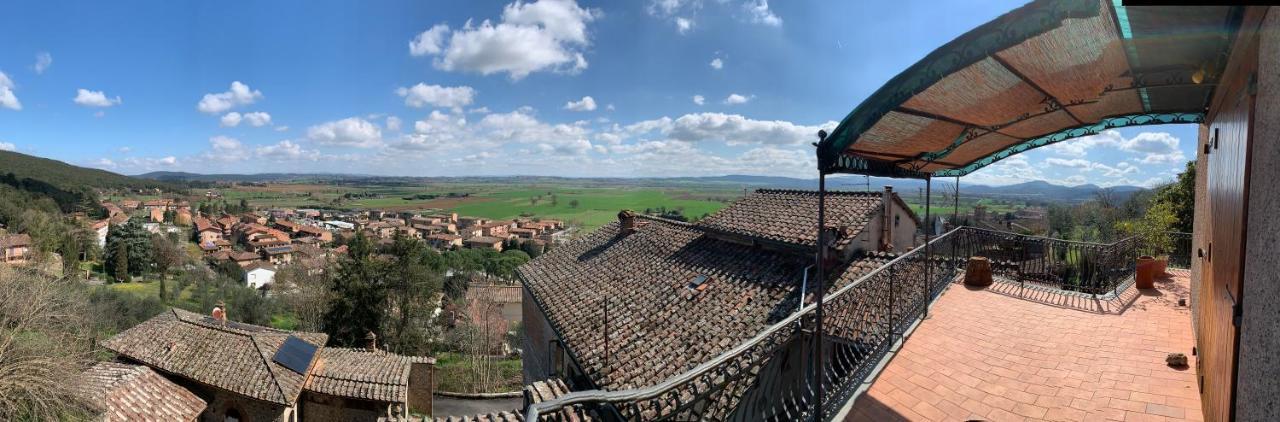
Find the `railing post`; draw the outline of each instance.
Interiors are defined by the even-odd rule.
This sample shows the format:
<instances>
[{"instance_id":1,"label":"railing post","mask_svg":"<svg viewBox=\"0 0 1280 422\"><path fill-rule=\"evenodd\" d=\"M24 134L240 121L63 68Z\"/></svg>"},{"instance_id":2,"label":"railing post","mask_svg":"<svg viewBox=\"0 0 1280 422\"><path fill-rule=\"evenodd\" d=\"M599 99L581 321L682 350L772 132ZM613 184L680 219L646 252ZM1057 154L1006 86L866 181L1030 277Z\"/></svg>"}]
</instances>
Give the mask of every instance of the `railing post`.
<instances>
[{"instance_id":1,"label":"railing post","mask_svg":"<svg viewBox=\"0 0 1280 422\"><path fill-rule=\"evenodd\" d=\"M923 289L924 293L923 316L927 318L930 301L932 297L932 286L931 269L932 265L931 258L931 252L932 248L930 242L932 238L932 229L929 227L934 224L931 220L931 177L926 177L926 205L925 209L926 231L924 250L925 254L924 277Z\"/></svg>"},{"instance_id":2,"label":"railing post","mask_svg":"<svg viewBox=\"0 0 1280 422\"><path fill-rule=\"evenodd\" d=\"M813 351L814 359L814 368L812 373L815 397L814 404L814 421L821 420L823 391L823 370L822 366L823 358L823 327L825 288L824 284L825 278L825 256L826 252L825 219L825 173L820 171L818 199L818 219L816 285L817 289L816 318L816 332ZM820 132L820 137L825 137L825 132Z\"/></svg>"}]
</instances>

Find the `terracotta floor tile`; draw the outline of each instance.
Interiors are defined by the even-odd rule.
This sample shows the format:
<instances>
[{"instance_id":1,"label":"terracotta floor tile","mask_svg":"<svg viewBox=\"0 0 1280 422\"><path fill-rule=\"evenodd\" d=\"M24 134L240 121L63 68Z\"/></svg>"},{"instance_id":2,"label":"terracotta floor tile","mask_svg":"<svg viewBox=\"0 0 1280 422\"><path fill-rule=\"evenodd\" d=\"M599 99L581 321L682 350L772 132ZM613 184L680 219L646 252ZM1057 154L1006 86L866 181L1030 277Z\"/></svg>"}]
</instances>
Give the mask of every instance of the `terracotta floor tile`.
<instances>
[{"instance_id":1,"label":"terracotta floor tile","mask_svg":"<svg viewBox=\"0 0 1280 422\"><path fill-rule=\"evenodd\" d=\"M1189 280L1184 270L1170 281L1159 283L1161 296L1125 291L1119 300L1108 301L1055 296L1042 292L1020 294L1016 285L998 284L983 290L973 290L953 284L930 309L930 318L922 322L867 392L857 399L849 420L876 415L893 415L884 420L998 420L1127 421L1201 420L1194 368L1181 370L1165 367L1164 358L1170 352L1190 353L1193 343L1189 308L1176 306L1177 299L1189 297Z\"/></svg>"}]
</instances>

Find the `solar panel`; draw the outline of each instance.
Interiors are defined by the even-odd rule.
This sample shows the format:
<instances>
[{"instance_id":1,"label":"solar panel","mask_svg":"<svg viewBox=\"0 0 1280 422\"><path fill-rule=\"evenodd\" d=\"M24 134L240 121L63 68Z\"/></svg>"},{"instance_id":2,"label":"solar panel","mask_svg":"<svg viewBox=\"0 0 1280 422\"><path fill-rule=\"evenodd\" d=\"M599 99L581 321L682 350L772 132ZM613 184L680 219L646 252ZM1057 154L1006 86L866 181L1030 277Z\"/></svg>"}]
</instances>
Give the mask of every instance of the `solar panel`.
<instances>
[{"instance_id":1,"label":"solar panel","mask_svg":"<svg viewBox=\"0 0 1280 422\"><path fill-rule=\"evenodd\" d=\"M294 336L289 336L274 356L272 360L300 374L305 374L318 348L315 346L301 339Z\"/></svg>"},{"instance_id":2,"label":"solar panel","mask_svg":"<svg viewBox=\"0 0 1280 422\"><path fill-rule=\"evenodd\" d=\"M690 282L687 288L691 290L697 289L703 285L707 281L709 277L706 275L698 275Z\"/></svg>"}]
</instances>

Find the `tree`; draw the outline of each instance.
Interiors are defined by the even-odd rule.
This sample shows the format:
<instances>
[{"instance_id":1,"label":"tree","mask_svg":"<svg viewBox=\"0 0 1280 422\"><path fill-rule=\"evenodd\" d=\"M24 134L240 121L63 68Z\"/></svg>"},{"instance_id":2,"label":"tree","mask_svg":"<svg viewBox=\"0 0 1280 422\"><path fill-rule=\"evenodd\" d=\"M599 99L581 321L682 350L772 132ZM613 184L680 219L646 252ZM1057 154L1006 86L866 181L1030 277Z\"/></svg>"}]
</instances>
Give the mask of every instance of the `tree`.
<instances>
[{"instance_id":1,"label":"tree","mask_svg":"<svg viewBox=\"0 0 1280 422\"><path fill-rule=\"evenodd\" d=\"M348 245L348 256L341 260L331 286L331 299L328 310L324 317L325 332L329 334L331 343L339 346L354 347L362 346L367 332L380 333L386 316L387 294L385 287L378 280L379 272L378 265L371 259L372 245L363 234L357 234Z\"/></svg>"},{"instance_id":2,"label":"tree","mask_svg":"<svg viewBox=\"0 0 1280 422\"><path fill-rule=\"evenodd\" d=\"M1179 174L1176 182L1157 188L1154 201L1158 203L1166 203L1170 205L1176 220L1172 227L1176 231L1190 233L1193 229L1195 198L1195 190L1196 168L1195 161L1189 161L1186 165L1185 170Z\"/></svg>"},{"instance_id":3,"label":"tree","mask_svg":"<svg viewBox=\"0 0 1280 422\"><path fill-rule=\"evenodd\" d=\"M436 296L442 286L440 275L432 269L434 253L427 249L425 245L416 239L397 236L391 247L392 262L386 268L385 274L381 279L385 281L389 303L388 318L384 325L385 343L389 350L403 354L421 354L430 353L429 343L433 333L428 328L432 312L437 305Z\"/></svg>"},{"instance_id":4,"label":"tree","mask_svg":"<svg viewBox=\"0 0 1280 422\"><path fill-rule=\"evenodd\" d=\"M104 264L108 273L112 274L116 282L129 282L128 251L127 245L123 242L116 242L113 249L113 257L109 258Z\"/></svg>"},{"instance_id":5,"label":"tree","mask_svg":"<svg viewBox=\"0 0 1280 422\"><path fill-rule=\"evenodd\" d=\"M579 205L579 201L576 199L574 199L570 201L569 204L571 208L577 208Z\"/></svg>"},{"instance_id":6,"label":"tree","mask_svg":"<svg viewBox=\"0 0 1280 422\"><path fill-rule=\"evenodd\" d=\"M90 349L93 333L83 289L74 283L49 278L0 266L0 375L0 420L31 421L58 420L91 420L90 407L78 392L76 380L85 366L91 363Z\"/></svg>"}]
</instances>

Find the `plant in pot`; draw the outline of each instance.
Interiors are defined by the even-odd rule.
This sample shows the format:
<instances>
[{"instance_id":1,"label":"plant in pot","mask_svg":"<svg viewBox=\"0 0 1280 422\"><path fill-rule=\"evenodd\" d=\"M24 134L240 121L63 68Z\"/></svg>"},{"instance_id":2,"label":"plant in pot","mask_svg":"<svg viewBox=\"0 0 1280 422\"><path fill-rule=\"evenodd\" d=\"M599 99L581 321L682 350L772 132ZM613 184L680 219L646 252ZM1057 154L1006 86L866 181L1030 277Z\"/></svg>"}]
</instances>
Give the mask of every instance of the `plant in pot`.
<instances>
[{"instance_id":1,"label":"plant in pot","mask_svg":"<svg viewBox=\"0 0 1280 422\"><path fill-rule=\"evenodd\" d=\"M1152 255L1139 257L1137 280L1139 288L1153 288L1153 278L1164 275L1168 264L1168 255L1173 249L1174 242L1171 233L1177 218L1172 205L1166 202L1154 202L1143 217L1134 226L1135 232Z\"/></svg>"}]
</instances>

